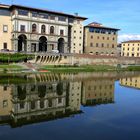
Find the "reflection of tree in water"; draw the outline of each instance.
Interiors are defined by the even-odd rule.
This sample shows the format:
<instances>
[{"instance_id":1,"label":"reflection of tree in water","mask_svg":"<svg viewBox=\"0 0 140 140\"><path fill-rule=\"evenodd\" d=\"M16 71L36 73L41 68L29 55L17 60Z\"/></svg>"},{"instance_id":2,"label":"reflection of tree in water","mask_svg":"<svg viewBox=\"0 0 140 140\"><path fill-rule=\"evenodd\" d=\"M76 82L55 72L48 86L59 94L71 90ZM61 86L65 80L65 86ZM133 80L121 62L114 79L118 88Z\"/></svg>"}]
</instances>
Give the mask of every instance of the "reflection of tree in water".
<instances>
[{"instance_id":1,"label":"reflection of tree in water","mask_svg":"<svg viewBox=\"0 0 140 140\"><path fill-rule=\"evenodd\" d=\"M37 95L41 98L44 98L46 93L46 86L44 85L39 85L38 88L38 94L40 95Z\"/></svg>"},{"instance_id":2,"label":"reflection of tree in water","mask_svg":"<svg viewBox=\"0 0 140 140\"><path fill-rule=\"evenodd\" d=\"M58 82L57 89L57 93L58 95L62 95L63 93L63 83L61 81L59 84Z\"/></svg>"},{"instance_id":3,"label":"reflection of tree in water","mask_svg":"<svg viewBox=\"0 0 140 140\"><path fill-rule=\"evenodd\" d=\"M25 100L26 98L26 87L24 86L25 87L19 86L17 86L17 91L19 100Z\"/></svg>"}]
</instances>

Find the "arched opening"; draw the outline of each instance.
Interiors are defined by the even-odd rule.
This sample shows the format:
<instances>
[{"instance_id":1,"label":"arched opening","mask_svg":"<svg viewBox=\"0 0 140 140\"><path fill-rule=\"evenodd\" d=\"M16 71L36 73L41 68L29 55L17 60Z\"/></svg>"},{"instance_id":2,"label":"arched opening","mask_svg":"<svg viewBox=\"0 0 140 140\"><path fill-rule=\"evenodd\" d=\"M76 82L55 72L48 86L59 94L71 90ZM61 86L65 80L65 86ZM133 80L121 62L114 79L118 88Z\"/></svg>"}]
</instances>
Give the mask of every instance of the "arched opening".
<instances>
[{"instance_id":1,"label":"arched opening","mask_svg":"<svg viewBox=\"0 0 140 140\"><path fill-rule=\"evenodd\" d=\"M50 34L54 34L54 26L51 26L50 29Z\"/></svg>"},{"instance_id":2,"label":"arched opening","mask_svg":"<svg viewBox=\"0 0 140 140\"><path fill-rule=\"evenodd\" d=\"M25 53L27 50L27 39L26 35L23 35L23 34L19 36L18 39L18 52L24 51Z\"/></svg>"},{"instance_id":3,"label":"arched opening","mask_svg":"<svg viewBox=\"0 0 140 140\"><path fill-rule=\"evenodd\" d=\"M62 38L61 37L58 41L58 47L59 53L64 53L64 39Z\"/></svg>"},{"instance_id":4,"label":"arched opening","mask_svg":"<svg viewBox=\"0 0 140 140\"><path fill-rule=\"evenodd\" d=\"M34 34L37 30L37 26L38 25L34 24L32 26L32 31Z\"/></svg>"},{"instance_id":5,"label":"arched opening","mask_svg":"<svg viewBox=\"0 0 140 140\"><path fill-rule=\"evenodd\" d=\"M25 100L26 98L26 87L17 86L17 92L19 101L20 100Z\"/></svg>"},{"instance_id":6,"label":"arched opening","mask_svg":"<svg viewBox=\"0 0 140 140\"><path fill-rule=\"evenodd\" d=\"M58 95L62 95L63 93L63 83L59 82L61 83L58 83L57 88L57 93Z\"/></svg>"},{"instance_id":7,"label":"arched opening","mask_svg":"<svg viewBox=\"0 0 140 140\"><path fill-rule=\"evenodd\" d=\"M39 38L39 52L46 52L47 50L47 38L44 36L43 36Z\"/></svg>"},{"instance_id":8,"label":"arched opening","mask_svg":"<svg viewBox=\"0 0 140 140\"><path fill-rule=\"evenodd\" d=\"M46 30L46 26L44 25L42 25L41 28L41 33L44 34L45 34Z\"/></svg>"}]
</instances>

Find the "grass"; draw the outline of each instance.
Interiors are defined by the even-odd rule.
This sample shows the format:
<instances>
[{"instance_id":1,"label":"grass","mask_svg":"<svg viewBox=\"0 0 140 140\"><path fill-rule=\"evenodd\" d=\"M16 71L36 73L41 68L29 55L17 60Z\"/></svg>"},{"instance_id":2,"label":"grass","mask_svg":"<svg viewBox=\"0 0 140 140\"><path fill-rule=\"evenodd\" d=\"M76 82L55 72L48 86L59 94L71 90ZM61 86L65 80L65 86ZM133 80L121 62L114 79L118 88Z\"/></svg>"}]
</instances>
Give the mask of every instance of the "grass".
<instances>
[{"instance_id":1,"label":"grass","mask_svg":"<svg viewBox=\"0 0 140 140\"><path fill-rule=\"evenodd\" d=\"M0 69L21 69L23 67L13 64L9 64L11 65L5 64L0 64Z\"/></svg>"},{"instance_id":2,"label":"grass","mask_svg":"<svg viewBox=\"0 0 140 140\"><path fill-rule=\"evenodd\" d=\"M46 70L53 72L87 72L102 71L116 71L116 67L112 66L102 65L98 65L90 66L92 65L82 66L59 66L61 65L57 66L53 66L47 65L49 66L45 66L41 67L41 69Z\"/></svg>"}]
</instances>

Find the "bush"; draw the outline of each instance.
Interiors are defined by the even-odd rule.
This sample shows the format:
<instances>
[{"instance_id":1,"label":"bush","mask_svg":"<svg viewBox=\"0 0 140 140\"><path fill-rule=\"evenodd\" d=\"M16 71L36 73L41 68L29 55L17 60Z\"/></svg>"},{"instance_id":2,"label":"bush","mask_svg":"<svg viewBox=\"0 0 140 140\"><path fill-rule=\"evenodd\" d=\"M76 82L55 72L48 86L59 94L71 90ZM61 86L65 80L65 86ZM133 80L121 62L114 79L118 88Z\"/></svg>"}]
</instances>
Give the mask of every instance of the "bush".
<instances>
[{"instance_id":1,"label":"bush","mask_svg":"<svg viewBox=\"0 0 140 140\"><path fill-rule=\"evenodd\" d=\"M10 54L0 54L0 62L3 63L9 63L18 62L22 62L26 60L30 60L34 58L34 55L21 54L19 53L12 54L8 53Z\"/></svg>"}]
</instances>

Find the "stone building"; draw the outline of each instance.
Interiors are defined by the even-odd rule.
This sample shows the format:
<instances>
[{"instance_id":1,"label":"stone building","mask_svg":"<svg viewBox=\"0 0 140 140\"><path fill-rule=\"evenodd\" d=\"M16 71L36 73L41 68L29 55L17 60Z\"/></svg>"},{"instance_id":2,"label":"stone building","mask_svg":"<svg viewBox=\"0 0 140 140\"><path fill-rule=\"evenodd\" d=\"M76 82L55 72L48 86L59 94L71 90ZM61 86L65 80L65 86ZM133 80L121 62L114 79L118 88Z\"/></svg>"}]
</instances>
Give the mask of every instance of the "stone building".
<instances>
[{"instance_id":1,"label":"stone building","mask_svg":"<svg viewBox=\"0 0 140 140\"><path fill-rule=\"evenodd\" d=\"M103 25L99 23L98 23L95 22L91 23L86 26L85 25L84 33L85 31L84 36L84 52L88 54L99 55L117 55L117 41L118 33L119 29L112 28L103 26Z\"/></svg>"},{"instance_id":2,"label":"stone building","mask_svg":"<svg viewBox=\"0 0 140 140\"><path fill-rule=\"evenodd\" d=\"M72 15L64 13L47 10L41 9L39 9L17 5L13 5L9 6L0 5L0 11L1 9L0 15L2 18L7 20L9 22L5 22L5 20L1 20L0 24L0 28L3 28L3 33L2 31L1 35L3 39L0 38L0 42L2 42L1 46L0 44L0 49L4 49L6 48L10 50L12 49L13 50L17 52L47 52L49 53L53 51L51 50L58 50L60 54L61 53L72 53L70 52L78 53L82 53L83 47L83 27L82 22L88 18L77 16L79 15ZM75 38L75 32L79 33L80 32L79 38ZM74 42L78 42L80 45L74 44Z\"/></svg>"},{"instance_id":3,"label":"stone building","mask_svg":"<svg viewBox=\"0 0 140 140\"><path fill-rule=\"evenodd\" d=\"M132 40L128 41L122 42L121 55L121 56L130 57L140 57L140 40Z\"/></svg>"}]
</instances>

